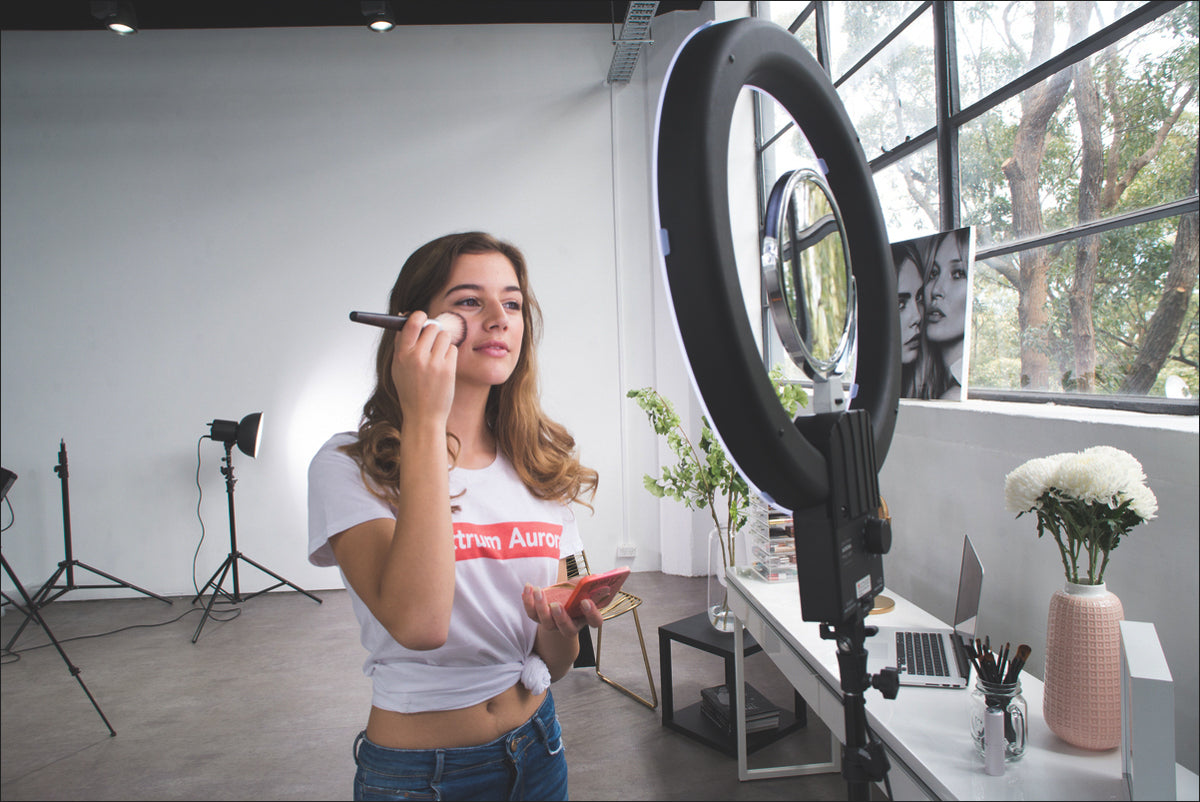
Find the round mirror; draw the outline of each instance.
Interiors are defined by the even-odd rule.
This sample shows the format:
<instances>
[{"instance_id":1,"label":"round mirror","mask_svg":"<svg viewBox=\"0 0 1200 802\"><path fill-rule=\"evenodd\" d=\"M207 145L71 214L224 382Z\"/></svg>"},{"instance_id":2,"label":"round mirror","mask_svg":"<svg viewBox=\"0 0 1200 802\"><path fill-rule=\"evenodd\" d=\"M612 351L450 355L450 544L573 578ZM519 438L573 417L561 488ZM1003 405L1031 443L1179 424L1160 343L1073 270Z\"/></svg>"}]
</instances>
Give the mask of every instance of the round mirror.
<instances>
[{"instance_id":1,"label":"round mirror","mask_svg":"<svg viewBox=\"0 0 1200 802\"><path fill-rule=\"evenodd\" d=\"M768 199L761 256L764 286L774 326L791 360L813 378L823 380L842 375L853 352L856 308L853 278L842 217L828 184L818 172L805 167L785 173L777 182Z\"/></svg>"}]
</instances>

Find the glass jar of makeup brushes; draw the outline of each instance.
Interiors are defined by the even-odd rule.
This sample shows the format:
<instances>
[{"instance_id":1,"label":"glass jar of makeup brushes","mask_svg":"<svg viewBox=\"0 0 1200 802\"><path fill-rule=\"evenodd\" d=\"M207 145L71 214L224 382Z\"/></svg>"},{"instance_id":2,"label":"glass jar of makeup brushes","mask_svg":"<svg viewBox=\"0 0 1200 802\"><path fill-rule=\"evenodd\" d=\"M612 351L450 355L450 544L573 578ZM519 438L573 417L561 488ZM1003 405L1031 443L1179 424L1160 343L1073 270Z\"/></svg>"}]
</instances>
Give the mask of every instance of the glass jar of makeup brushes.
<instances>
[{"instance_id":1,"label":"glass jar of makeup brushes","mask_svg":"<svg viewBox=\"0 0 1200 802\"><path fill-rule=\"evenodd\" d=\"M992 683L978 678L970 701L971 731L975 747L981 756L986 756L985 721L989 710L1002 711L1004 718L1003 730L1005 741L1004 756L1005 762L1015 762L1023 756L1027 741L1027 703L1021 693L1020 681L1009 683Z\"/></svg>"}]
</instances>

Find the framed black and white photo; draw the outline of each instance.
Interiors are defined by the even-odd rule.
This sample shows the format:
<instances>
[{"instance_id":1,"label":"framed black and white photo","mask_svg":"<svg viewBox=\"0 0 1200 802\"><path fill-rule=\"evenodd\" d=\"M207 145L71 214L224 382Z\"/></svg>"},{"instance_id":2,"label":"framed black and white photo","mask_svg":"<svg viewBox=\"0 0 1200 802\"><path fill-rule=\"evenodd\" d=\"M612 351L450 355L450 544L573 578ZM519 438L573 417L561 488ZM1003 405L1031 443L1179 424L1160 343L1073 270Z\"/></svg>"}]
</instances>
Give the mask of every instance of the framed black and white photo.
<instances>
[{"instance_id":1,"label":"framed black and white photo","mask_svg":"<svg viewBox=\"0 0 1200 802\"><path fill-rule=\"evenodd\" d=\"M964 228L893 243L892 252L897 275L897 289L901 328L902 398L961 400L967 398L974 252L974 228Z\"/></svg>"}]
</instances>

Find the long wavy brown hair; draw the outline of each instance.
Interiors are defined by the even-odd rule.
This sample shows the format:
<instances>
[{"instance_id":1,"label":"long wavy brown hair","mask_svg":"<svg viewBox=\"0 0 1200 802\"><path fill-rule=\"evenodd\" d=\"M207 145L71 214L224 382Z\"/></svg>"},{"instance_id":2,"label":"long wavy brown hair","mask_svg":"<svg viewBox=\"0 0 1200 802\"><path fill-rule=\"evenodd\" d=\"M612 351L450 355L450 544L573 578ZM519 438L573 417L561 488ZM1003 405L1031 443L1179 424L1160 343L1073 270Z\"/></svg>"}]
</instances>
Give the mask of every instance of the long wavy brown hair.
<instances>
[{"instance_id":1,"label":"long wavy brown hair","mask_svg":"<svg viewBox=\"0 0 1200 802\"><path fill-rule=\"evenodd\" d=\"M491 388L485 410L485 419L495 438L499 452L506 456L529 491L539 499L581 503L591 509L599 474L578 462L575 440L564 426L547 417L540 405L535 344L541 339L542 313L529 285L525 258L518 248L481 231L442 236L418 248L405 262L390 294L388 313L394 315L429 309L432 300L447 286L454 263L461 254L499 253L507 258L514 268L522 296L523 337L518 362L506 383ZM396 505L400 470L399 452L403 429L403 416L391 372L395 337L386 331L376 353L376 387L364 405L357 441L343 448L359 465L368 489L386 502ZM453 464L457 451L457 438L448 431L447 447Z\"/></svg>"}]
</instances>

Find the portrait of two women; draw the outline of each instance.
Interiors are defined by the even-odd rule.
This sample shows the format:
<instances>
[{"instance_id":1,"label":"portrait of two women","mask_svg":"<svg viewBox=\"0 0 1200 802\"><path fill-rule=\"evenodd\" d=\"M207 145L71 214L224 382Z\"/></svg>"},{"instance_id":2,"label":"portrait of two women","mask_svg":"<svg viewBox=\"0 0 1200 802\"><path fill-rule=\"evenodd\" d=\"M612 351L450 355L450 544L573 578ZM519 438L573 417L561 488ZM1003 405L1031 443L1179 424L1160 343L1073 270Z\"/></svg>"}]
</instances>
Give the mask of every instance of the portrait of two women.
<instances>
[{"instance_id":1,"label":"portrait of two women","mask_svg":"<svg viewBox=\"0 0 1200 802\"><path fill-rule=\"evenodd\" d=\"M970 334L971 279L974 257L973 228L964 228L896 243L892 246L894 263L897 271L897 288L901 327L902 357L902 379L901 396L907 398L958 400L966 398Z\"/></svg>"}]
</instances>

